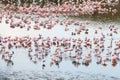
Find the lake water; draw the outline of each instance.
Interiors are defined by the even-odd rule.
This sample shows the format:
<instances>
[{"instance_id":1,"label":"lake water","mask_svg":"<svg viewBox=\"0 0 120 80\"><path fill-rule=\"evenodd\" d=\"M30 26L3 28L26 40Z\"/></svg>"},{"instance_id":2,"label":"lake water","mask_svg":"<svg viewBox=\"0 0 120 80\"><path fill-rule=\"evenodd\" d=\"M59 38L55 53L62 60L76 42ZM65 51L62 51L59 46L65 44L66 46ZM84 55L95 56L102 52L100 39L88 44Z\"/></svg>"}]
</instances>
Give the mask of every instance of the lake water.
<instances>
[{"instance_id":1,"label":"lake water","mask_svg":"<svg viewBox=\"0 0 120 80\"><path fill-rule=\"evenodd\" d=\"M49 56L47 57L46 58L46 66L44 70L42 70L42 66L40 66L44 63L42 61L35 64L32 62L30 60L27 53L28 53L26 49L13 49L15 48L11 49L15 51L14 57L13 55L12 62L13 60L14 64L13 66L7 66L5 62L1 60L0 61L0 80L39 80L89 80L120 80L120 61L114 68L109 62L108 65L106 67L101 65L97 65L94 57L93 59L89 66L84 66L81 64L80 66L76 67L73 65L72 65L71 61L67 60L61 61L59 69L58 67L54 65L51 67L49 66L50 62ZM103 26L103 30L100 32L103 32L105 34L109 33L108 27L112 24L119 28L118 30L118 34L112 36L113 40L113 42L117 40L120 40L120 24L117 22L109 22L93 21L91 20L89 25L88 23L87 27L89 28L89 33L90 34L86 35L83 33L82 33L79 35L72 36L71 33L71 32L75 31L75 28L78 28L73 25L71 25L67 28L69 28L69 31L64 31L65 27L66 26L62 26L59 24L55 25L55 27L50 30L46 29L35 30L31 29L30 31L27 31L27 29L22 29L18 28L18 27L13 29L9 27L9 24L5 24L4 21L5 18L3 18L3 23L0 23L0 35L4 37L6 36L10 36L14 37L16 36L21 37L23 36L38 37L39 34L42 34L42 36L46 37L50 36L48 37L52 38L56 36L59 38L65 37L66 38L73 37L71 38L76 38L76 39L80 37L80 39L81 37L84 41L85 37L91 38L98 37L99 39L100 33L99 31L98 34L94 34L94 30L98 29L99 26ZM111 37L106 37L105 45L107 45L110 43L111 39ZM78 21L85 24L86 20L80 19L74 19L77 21ZM51 53L49 54L52 54L52 52L54 48L51 48ZM1 54L0 57L1 59Z\"/></svg>"}]
</instances>

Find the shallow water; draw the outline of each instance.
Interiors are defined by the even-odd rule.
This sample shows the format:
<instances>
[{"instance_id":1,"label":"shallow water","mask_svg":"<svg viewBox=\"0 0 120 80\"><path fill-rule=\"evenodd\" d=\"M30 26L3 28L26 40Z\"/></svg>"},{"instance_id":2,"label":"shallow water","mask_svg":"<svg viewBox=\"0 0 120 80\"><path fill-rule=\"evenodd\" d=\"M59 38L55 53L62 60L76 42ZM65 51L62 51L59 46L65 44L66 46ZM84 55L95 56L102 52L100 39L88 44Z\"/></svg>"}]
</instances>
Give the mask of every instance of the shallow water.
<instances>
[{"instance_id":1,"label":"shallow water","mask_svg":"<svg viewBox=\"0 0 120 80\"><path fill-rule=\"evenodd\" d=\"M90 62L90 65L86 67L87 66L82 66L82 64L78 67L74 67L76 66L72 65L71 61L67 60L62 61L62 63L60 63L60 67L58 69L58 67L54 65L51 68L49 65L49 61L50 63L49 55L46 59L46 66L44 70L42 70L42 66L41 66L43 62L42 61L36 64L32 63L29 59L28 55L26 54L28 53L26 49L13 49L10 51L14 50L15 52L14 56L13 56L12 60L14 64L13 66L6 66L6 63L0 60L0 72L3 74L0 74L0 80L22 80L20 79L27 80L89 80L119 80L120 78L120 62L114 67L109 64L105 67L100 65L97 65L95 61L94 63L95 58L91 59L93 60L91 64ZM106 40L105 45L109 45L111 38L113 38L113 42L120 39L119 35L120 35L120 24L116 22L106 22L90 21L90 24L86 26L89 28L89 32L91 32L87 35L86 35L83 33L80 35L71 36L71 32L75 30L75 28L73 25L69 26L69 31L64 31L64 26L60 26L58 23L52 30L44 29L42 29L38 31L34 30L27 31L26 28L24 29L17 28L13 29L9 28L9 24L5 24L3 18L3 22L4 23L0 24L0 35L3 36L13 36L11 37L20 36L18 37L26 36L30 35L30 37L36 37L40 34L45 37L49 37L48 36L52 38L55 36L56 36L59 38L65 37L66 38L72 37L73 38L82 38L84 41L85 37L87 37L91 39L95 38L93 37L98 37L98 39L100 35L100 31L97 35L94 34L94 30L98 29L99 26L103 26L103 28L102 32L105 34L109 32L108 27L112 24L116 25L115 26L115 27L119 27L118 31L119 33L116 35L111 36L113 37L108 37L104 40ZM75 21L79 21L84 23L87 20L78 19ZM53 50L52 51L51 49L51 55ZM54 49L53 47L52 49Z\"/></svg>"}]
</instances>

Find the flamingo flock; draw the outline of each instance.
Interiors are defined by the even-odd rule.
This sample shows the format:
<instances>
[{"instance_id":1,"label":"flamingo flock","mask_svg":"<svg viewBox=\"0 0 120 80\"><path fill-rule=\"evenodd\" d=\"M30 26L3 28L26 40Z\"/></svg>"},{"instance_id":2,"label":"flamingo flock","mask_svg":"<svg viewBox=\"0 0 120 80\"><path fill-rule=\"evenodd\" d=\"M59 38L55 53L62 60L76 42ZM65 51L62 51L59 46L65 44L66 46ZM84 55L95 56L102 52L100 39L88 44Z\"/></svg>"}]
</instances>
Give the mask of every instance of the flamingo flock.
<instances>
[{"instance_id":1,"label":"flamingo flock","mask_svg":"<svg viewBox=\"0 0 120 80\"><path fill-rule=\"evenodd\" d=\"M94 15L95 11L96 12L100 14L105 14L112 13L110 14L114 15L118 12L116 8L113 7L117 5L118 5L119 1L118 3L118 0L117 0L113 2L110 0L93 1L90 0L84 1L81 3L75 3L70 0L66 1L63 4L59 5L60 6L53 4L55 3L50 3L46 5L42 8L40 6L31 4L28 8L27 4L25 4L22 6L13 7L15 6L13 5L8 4L7 6L4 6L4 10L9 11L13 11L17 9L18 13L30 14L34 14L38 15L42 17L47 17L51 15L52 14L57 14L55 15L61 14L68 15L70 14L75 16L79 16L84 14L85 15ZM109 6L109 8L103 7L105 6Z\"/></svg>"},{"instance_id":2,"label":"flamingo flock","mask_svg":"<svg viewBox=\"0 0 120 80\"><path fill-rule=\"evenodd\" d=\"M7 37L1 37L0 40L0 51L2 56L2 60L6 62L8 66L10 65L14 65L14 63L12 61L12 57L14 54L18 54L12 49L18 49L22 48L27 50L28 53L27 53L30 60L31 61L36 64L39 62L43 62L42 69L43 69L46 67L45 62L46 62L46 58L49 58L50 60L50 66L54 65L58 66L58 68L60 67L60 63L64 60L70 60L72 64L76 67L80 66L81 65L89 66L93 61L93 57L95 58L94 62L99 65L107 66L107 62L111 62L112 67L113 66L116 66L120 59L120 40L115 40L112 38L108 45L105 45L106 39L104 39L110 36L113 36L114 32L117 32L117 28L113 26L110 25L109 29L110 31L114 30L116 31L113 31L112 35L106 35L102 33L100 38L91 38L93 39L86 37L85 39L79 38L75 38L69 37L71 38L64 38L66 37L60 38L56 37L56 36L52 38L48 37L46 38L42 35L37 36L39 37L34 37L32 38L28 36L22 37L21 38L19 37L12 38L11 36ZM81 29L81 32L83 32L87 29L88 33L90 33L88 28L85 28L86 29ZM86 32L84 34L88 35ZM102 28L97 28L100 29ZM114 51L111 51L112 50Z\"/></svg>"},{"instance_id":3,"label":"flamingo flock","mask_svg":"<svg viewBox=\"0 0 120 80\"><path fill-rule=\"evenodd\" d=\"M90 0L86 1L87 2L84 1L81 5L80 3L76 4L70 1L66 2L58 7L58 6L53 4L49 4L45 6L42 8L38 6L34 5L30 5L30 7L25 6L27 5L17 7L18 10L15 11L13 5L8 5L1 9L0 16L0 23L4 23L8 25L9 25L10 28L14 29L17 27L21 29L25 28L28 31L32 30L36 30L41 31L39 30L45 29L52 30L52 28L56 27L57 23L58 24L65 29L64 30L66 33L70 31L71 27L75 27L76 28L72 30L69 38L64 37L62 38L55 36L53 38L48 35L48 37L47 38L40 34L39 35L38 37L29 37L31 36L18 37L6 36L8 37L1 36L0 39L0 54L2 57L2 61L3 61L8 65L6 66L10 66L14 65L13 58L14 54L17 54L15 50L13 49L25 49L30 60L32 62L35 64L39 63L39 62L44 64L41 65L43 70L44 68L45 70L47 60L46 59L48 58L50 62L49 64L51 68L54 64L55 65L59 68L61 63L64 61L69 60L75 67L84 66L88 66L93 62L94 62L98 65L107 66L108 63L111 63L112 66L116 66L119 62L120 58L120 40L118 39L119 40L113 39L114 35L119 35L118 32L118 27L112 24L107 26L107 28L109 32L104 33L103 26L99 26L97 29L93 30L94 35L96 35L100 34L99 37L95 37L91 38L88 35L92 33L89 27L89 24L91 24L89 20L83 21L85 22L75 21L75 20L68 17L67 15L72 15L70 14L77 16L84 14L93 15L95 11L96 11L101 14L112 12L113 15L117 13L117 9L108 8L110 9L102 8L103 2L94 2ZM109 38L110 36L110 42L106 45L107 40L105 39ZM86 37L84 38L79 36L81 36L82 35ZM63 18L62 14L66 16ZM77 39L73 37L78 36Z\"/></svg>"}]
</instances>

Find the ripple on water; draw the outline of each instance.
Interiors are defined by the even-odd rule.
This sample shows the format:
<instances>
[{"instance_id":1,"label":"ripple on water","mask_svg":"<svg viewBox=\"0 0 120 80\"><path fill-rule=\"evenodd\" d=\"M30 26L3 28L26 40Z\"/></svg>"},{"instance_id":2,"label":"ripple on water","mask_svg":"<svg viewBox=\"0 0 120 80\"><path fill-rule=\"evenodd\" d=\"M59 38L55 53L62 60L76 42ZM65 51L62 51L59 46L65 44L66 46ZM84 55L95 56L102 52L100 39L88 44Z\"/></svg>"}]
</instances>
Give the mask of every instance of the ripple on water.
<instances>
[{"instance_id":1,"label":"ripple on water","mask_svg":"<svg viewBox=\"0 0 120 80\"><path fill-rule=\"evenodd\" d=\"M50 71L46 72L42 71L41 72L37 72L31 71L33 72L28 71L26 72L22 72L18 71L20 72L10 72L12 73L1 72L0 76L0 80L120 80L119 78L106 76L107 75L95 74L91 74L80 72L76 72L76 74L68 72L54 71Z\"/></svg>"}]
</instances>

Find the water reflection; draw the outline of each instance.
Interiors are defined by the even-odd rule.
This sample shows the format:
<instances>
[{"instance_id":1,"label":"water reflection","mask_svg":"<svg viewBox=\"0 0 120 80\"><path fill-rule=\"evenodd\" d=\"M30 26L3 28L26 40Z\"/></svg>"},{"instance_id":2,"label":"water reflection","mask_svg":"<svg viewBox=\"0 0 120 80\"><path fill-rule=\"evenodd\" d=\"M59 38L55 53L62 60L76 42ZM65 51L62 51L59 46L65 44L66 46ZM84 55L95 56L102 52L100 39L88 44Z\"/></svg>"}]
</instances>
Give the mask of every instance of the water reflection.
<instances>
[{"instance_id":1,"label":"water reflection","mask_svg":"<svg viewBox=\"0 0 120 80\"><path fill-rule=\"evenodd\" d=\"M12 60L14 54L18 54L14 52L17 49L23 49L27 50L27 54L29 58L29 60L35 64L40 63L42 63L42 69L45 69L47 60L51 61L50 62L49 65L51 68L54 64L55 65L59 68L60 67L60 63L63 61L69 60L75 67L82 66L88 66L93 62L97 62L95 63L99 65L106 66L110 62L113 67L114 67L119 63L120 57L119 58L120 50L120 40L113 39L113 34L116 34L117 36L117 28L114 26L110 25L108 29L111 31L107 33L103 33L101 27L98 28L98 30L95 30L95 35L99 34L99 37L96 37L90 38L86 36L90 34L87 33L91 33L89 28L83 27L81 23L81 27L78 28L80 29L76 29L74 33L78 33L87 37L84 38L80 37L76 38L68 37L70 38L60 38L56 37L56 36L52 38L48 37L46 38L41 35L40 35L37 37L33 37L33 38L29 36L21 37L22 38L18 37L13 38L9 36L10 37L4 37L0 38L0 48L2 59L7 65L8 66L13 66L14 64L14 62ZM98 33L99 30L101 30L101 34ZM108 37L111 37L110 40L107 40Z\"/></svg>"},{"instance_id":2,"label":"water reflection","mask_svg":"<svg viewBox=\"0 0 120 80\"><path fill-rule=\"evenodd\" d=\"M10 53L8 52L4 52L2 55L2 60L7 64L5 65L10 66L14 65L13 60L12 62L12 57L14 53L15 52Z\"/></svg>"}]
</instances>

